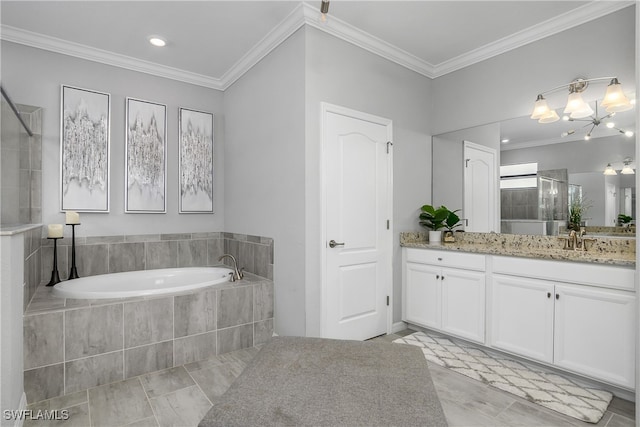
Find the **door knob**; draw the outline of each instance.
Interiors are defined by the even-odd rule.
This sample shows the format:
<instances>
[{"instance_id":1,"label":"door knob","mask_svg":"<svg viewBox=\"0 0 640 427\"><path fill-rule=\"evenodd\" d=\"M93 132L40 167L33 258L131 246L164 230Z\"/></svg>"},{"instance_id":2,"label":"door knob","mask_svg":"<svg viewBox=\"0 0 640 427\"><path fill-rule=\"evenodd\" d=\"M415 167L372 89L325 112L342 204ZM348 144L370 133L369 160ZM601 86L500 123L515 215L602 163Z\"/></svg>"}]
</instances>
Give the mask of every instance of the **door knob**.
<instances>
[{"instance_id":1,"label":"door knob","mask_svg":"<svg viewBox=\"0 0 640 427\"><path fill-rule=\"evenodd\" d=\"M335 248L337 246L343 246L346 244L344 243L339 243L332 239L332 240L329 241L329 247L331 248Z\"/></svg>"}]
</instances>

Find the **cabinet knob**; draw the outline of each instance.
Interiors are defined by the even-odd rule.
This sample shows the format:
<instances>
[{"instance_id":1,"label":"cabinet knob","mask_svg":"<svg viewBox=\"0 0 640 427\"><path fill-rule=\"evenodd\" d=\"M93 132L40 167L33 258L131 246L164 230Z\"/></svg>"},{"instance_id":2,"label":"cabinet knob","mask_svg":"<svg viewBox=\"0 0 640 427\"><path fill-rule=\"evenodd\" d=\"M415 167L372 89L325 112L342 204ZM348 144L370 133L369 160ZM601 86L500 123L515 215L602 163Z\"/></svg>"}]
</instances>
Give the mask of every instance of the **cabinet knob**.
<instances>
[{"instance_id":1,"label":"cabinet knob","mask_svg":"<svg viewBox=\"0 0 640 427\"><path fill-rule=\"evenodd\" d=\"M547 298L551 298L551 292L547 292Z\"/></svg>"},{"instance_id":2,"label":"cabinet knob","mask_svg":"<svg viewBox=\"0 0 640 427\"><path fill-rule=\"evenodd\" d=\"M559 300L560 296L557 292L555 295L556 300Z\"/></svg>"},{"instance_id":3,"label":"cabinet knob","mask_svg":"<svg viewBox=\"0 0 640 427\"><path fill-rule=\"evenodd\" d=\"M440 257L437 258L438 261L442 261L444 259Z\"/></svg>"},{"instance_id":4,"label":"cabinet knob","mask_svg":"<svg viewBox=\"0 0 640 427\"><path fill-rule=\"evenodd\" d=\"M444 280L445 279L444 274L441 278L441 280Z\"/></svg>"},{"instance_id":5,"label":"cabinet knob","mask_svg":"<svg viewBox=\"0 0 640 427\"><path fill-rule=\"evenodd\" d=\"M440 275L436 275L436 279L439 280L440 279Z\"/></svg>"}]
</instances>

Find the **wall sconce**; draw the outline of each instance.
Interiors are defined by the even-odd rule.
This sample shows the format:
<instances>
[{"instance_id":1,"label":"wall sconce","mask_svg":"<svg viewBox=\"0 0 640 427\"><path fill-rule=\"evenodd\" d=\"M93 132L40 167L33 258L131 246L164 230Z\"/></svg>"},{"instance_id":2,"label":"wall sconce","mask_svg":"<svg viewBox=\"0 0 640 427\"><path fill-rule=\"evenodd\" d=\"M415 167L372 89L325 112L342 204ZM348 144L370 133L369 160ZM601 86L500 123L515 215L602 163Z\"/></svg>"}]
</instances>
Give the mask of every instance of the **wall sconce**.
<instances>
[{"instance_id":1,"label":"wall sconce","mask_svg":"<svg viewBox=\"0 0 640 427\"><path fill-rule=\"evenodd\" d=\"M626 174L624 175L631 174L635 174L634 170L633 169L630 165L631 163L631 159L629 158L625 158L623 162L623 169L621 170L621 174Z\"/></svg>"},{"instance_id":2,"label":"wall sconce","mask_svg":"<svg viewBox=\"0 0 640 427\"><path fill-rule=\"evenodd\" d=\"M560 119L555 110L549 108L543 95L562 89L568 89L569 94L564 111L569 120L583 119L592 116L594 112L587 102L585 102L581 95L587 88L590 82L606 80L610 81L603 100L600 104L609 115L601 118L593 117L593 119L600 120L608 117L617 112L626 111L634 107L623 92L621 85L616 77L602 77L598 78L586 79L578 78L567 84L561 85L538 94L531 117L541 123L551 123Z\"/></svg>"},{"instance_id":3,"label":"wall sconce","mask_svg":"<svg viewBox=\"0 0 640 427\"><path fill-rule=\"evenodd\" d=\"M608 176L617 175L617 173L610 163L608 163L603 173L605 175L610 175Z\"/></svg>"}]
</instances>

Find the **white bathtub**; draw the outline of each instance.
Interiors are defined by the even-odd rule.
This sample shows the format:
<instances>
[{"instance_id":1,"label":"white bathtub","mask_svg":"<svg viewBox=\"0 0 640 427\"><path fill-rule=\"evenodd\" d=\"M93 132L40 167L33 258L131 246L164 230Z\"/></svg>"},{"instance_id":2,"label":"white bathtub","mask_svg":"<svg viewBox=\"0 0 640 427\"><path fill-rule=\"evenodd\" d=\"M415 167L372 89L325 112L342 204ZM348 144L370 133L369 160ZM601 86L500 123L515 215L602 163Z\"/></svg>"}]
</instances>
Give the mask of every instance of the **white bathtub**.
<instances>
[{"instance_id":1,"label":"white bathtub","mask_svg":"<svg viewBox=\"0 0 640 427\"><path fill-rule=\"evenodd\" d=\"M232 270L224 267L190 267L186 268L175 268L147 270L105 274L80 278L61 282L54 286L53 292L57 297L80 299L97 299L120 298L139 296L159 295L197 289L229 281Z\"/></svg>"}]
</instances>

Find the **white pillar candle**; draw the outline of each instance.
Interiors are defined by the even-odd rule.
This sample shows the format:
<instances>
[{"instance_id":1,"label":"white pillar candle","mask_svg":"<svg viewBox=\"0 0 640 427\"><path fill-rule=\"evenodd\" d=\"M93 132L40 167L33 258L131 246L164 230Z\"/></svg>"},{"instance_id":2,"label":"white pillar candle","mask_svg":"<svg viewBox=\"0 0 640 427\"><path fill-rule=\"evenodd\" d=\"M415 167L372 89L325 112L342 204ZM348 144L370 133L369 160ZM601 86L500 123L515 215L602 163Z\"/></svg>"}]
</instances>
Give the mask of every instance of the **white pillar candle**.
<instances>
[{"instance_id":1,"label":"white pillar candle","mask_svg":"<svg viewBox=\"0 0 640 427\"><path fill-rule=\"evenodd\" d=\"M66 214L66 223L67 225L74 224L80 224L80 220L79 215L77 212L71 211L67 211Z\"/></svg>"},{"instance_id":2,"label":"white pillar candle","mask_svg":"<svg viewBox=\"0 0 640 427\"><path fill-rule=\"evenodd\" d=\"M48 227L48 237L51 238L62 238L63 236L63 225L61 224L49 224Z\"/></svg>"}]
</instances>

